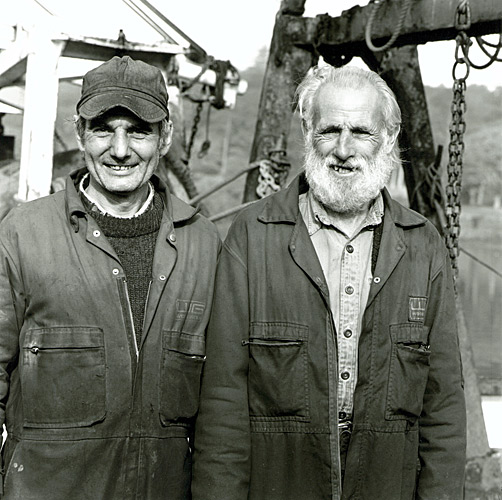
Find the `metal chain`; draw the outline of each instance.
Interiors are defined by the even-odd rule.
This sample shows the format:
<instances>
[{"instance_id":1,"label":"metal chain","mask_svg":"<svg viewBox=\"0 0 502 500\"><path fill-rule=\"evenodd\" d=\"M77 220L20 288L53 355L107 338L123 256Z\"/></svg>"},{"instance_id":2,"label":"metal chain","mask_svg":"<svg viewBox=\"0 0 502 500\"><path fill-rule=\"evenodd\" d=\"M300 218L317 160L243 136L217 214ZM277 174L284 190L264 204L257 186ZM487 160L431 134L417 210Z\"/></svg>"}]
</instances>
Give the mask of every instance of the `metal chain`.
<instances>
[{"instance_id":1,"label":"metal chain","mask_svg":"<svg viewBox=\"0 0 502 500\"><path fill-rule=\"evenodd\" d=\"M291 165L287 159L283 159L285 156L285 151L275 150L269 153L270 158L262 160L256 163L259 169L258 183L256 189L256 193L260 199L280 190L286 181L289 171Z\"/></svg>"},{"instance_id":2,"label":"metal chain","mask_svg":"<svg viewBox=\"0 0 502 500\"><path fill-rule=\"evenodd\" d=\"M466 128L464 117L466 110L465 94L466 90L466 80L469 75L470 66L467 55L471 43L464 30L468 29L470 24L470 13L468 1L460 0L456 13L455 25L459 30L456 40L455 60L452 71L452 75L454 80L451 110L452 120L450 126L449 160L447 169L448 177L448 184L446 188L447 201L446 210L447 224L445 238L452 265L454 282L458 276L458 265L461 203L460 203L464 146L463 138ZM464 75L459 77L458 72L464 64Z\"/></svg>"},{"instance_id":3,"label":"metal chain","mask_svg":"<svg viewBox=\"0 0 502 500\"><path fill-rule=\"evenodd\" d=\"M190 139L186 148L187 163L190 159L192 150L196 134L197 134L198 126L200 121L203 108L203 101L198 102L191 131Z\"/></svg>"}]
</instances>

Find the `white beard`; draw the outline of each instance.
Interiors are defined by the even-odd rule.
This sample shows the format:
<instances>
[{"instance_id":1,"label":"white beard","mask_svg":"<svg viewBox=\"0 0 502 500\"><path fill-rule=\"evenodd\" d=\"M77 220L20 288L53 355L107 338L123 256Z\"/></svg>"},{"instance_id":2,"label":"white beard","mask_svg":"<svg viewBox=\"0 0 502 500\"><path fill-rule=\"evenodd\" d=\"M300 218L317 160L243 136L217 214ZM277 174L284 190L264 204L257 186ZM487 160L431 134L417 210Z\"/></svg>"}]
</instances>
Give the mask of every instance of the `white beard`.
<instances>
[{"instance_id":1,"label":"white beard","mask_svg":"<svg viewBox=\"0 0 502 500\"><path fill-rule=\"evenodd\" d=\"M307 144L304 165L305 174L311 190L316 199L325 206L338 213L355 213L361 211L370 202L375 199L388 181L394 168L395 164L391 156L379 150L373 159L367 159L358 155L347 162L350 166L358 168L355 174L350 174L345 178L336 172L328 165L340 162L330 156L322 157L311 144Z\"/></svg>"}]
</instances>

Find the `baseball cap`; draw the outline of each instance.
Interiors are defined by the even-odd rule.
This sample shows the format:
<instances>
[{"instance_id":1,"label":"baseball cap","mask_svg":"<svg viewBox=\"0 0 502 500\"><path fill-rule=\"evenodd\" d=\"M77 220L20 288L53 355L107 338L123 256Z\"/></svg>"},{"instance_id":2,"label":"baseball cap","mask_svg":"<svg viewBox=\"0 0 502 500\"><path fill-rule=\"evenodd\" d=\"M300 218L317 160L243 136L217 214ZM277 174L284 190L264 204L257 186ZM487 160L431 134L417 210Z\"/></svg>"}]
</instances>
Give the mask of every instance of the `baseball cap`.
<instances>
[{"instance_id":1,"label":"baseball cap","mask_svg":"<svg viewBox=\"0 0 502 500\"><path fill-rule=\"evenodd\" d=\"M76 108L79 115L86 119L92 119L115 107L124 107L146 122L153 123L169 117L167 88L162 73L158 68L138 60L134 60L128 56L116 56L86 74L83 79L81 98L77 104Z\"/></svg>"}]
</instances>

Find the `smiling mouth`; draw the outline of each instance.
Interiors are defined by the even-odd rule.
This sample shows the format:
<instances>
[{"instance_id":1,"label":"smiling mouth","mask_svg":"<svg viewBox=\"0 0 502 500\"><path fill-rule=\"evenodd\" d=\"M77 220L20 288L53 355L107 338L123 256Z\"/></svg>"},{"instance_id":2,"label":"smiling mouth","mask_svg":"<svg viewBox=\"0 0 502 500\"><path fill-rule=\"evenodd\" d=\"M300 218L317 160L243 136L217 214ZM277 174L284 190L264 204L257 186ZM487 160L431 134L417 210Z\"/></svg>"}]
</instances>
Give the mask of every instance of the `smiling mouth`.
<instances>
[{"instance_id":1,"label":"smiling mouth","mask_svg":"<svg viewBox=\"0 0 502 500\"><path fill-rule=\"evenodd\" d=\"M131 169L134 168L135 165L115 165L107 164L106 167L111 169L112 170L117 172L126 171Z\"/></svg>"},{"instance_id":2,"label":"smiling mouth","mask_svg":"<svg viewBox=\"0 0 502 500\"><path fill-rule=\"evenodd\" d=\"M328 166L336 172L342 174L346 174L351 173L356 171L356 167L348 165L331 164Z\"/></svg>"}]
</instances>

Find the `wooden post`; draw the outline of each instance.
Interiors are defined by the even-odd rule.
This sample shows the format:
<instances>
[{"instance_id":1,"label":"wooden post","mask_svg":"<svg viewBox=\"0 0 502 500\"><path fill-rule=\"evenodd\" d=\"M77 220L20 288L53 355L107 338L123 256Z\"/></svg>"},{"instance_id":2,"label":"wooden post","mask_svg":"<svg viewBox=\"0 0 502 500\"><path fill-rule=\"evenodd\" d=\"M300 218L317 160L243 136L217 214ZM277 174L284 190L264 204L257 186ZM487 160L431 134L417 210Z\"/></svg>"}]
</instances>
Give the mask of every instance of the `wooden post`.
<instances>
[{"instance_id":1,"label":"wooden post","mask_svg":"<svg viewBox=\"0 0 502 500\"><path fill-rule=\"evenodd\" d=\"M442 202L439 190L434 193L429 182L430 169L434 164L436 155L428 111L424 87L421 76L417 50L416 46L406 46L391 49L383 55L364 52L363 59L371 68L379 73L396 95L402 114L402 130L399 140L402 153L404 174L410 207L430 219L442 233L441 223L437 210L438 202L440 206ZM440 189L440 178L436 178L437 186Z\"/></svg>"},{"instance_id":2,"label":"wooden post","mask_svg":"<svg viewBox=\"0 0 502 500\"><path fill-rule=\"evenodd\" d=\"M58 61L66 42L60 40L54 41L44 34L35 32L31 34L31 45L27 60L24 110L18 196L18 201L29 201L49 194L52 177L54 132L57 108L58 88L59 82L57 72Z\"/></svg>"},{"instance_id":3,"label":"wooden post","mask_svg":"<svg viewBox=\"0 0 502 500\"><path fill-rule=\"evenodd\" d=\"M268 152L281 143L286 148L290 127L293 108L294 95L297 85L316 60L312 53L305 49L293 45L290 40L291 33L285 28L291 16L303 16L305 0L282 0L280 9L277 15L265 74L263 83L255 132L250 158L250 163L260 159L268 157ZM258 180L258 168L248 172L244 194L244 202L252 201L257 199L256 188Z\"/></svg>"}]
</instances>

